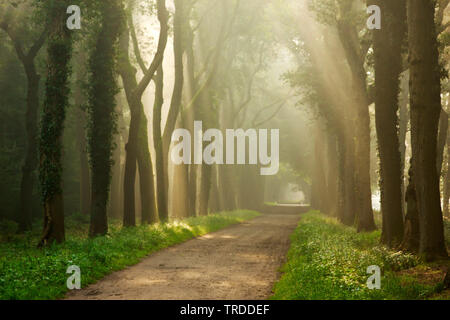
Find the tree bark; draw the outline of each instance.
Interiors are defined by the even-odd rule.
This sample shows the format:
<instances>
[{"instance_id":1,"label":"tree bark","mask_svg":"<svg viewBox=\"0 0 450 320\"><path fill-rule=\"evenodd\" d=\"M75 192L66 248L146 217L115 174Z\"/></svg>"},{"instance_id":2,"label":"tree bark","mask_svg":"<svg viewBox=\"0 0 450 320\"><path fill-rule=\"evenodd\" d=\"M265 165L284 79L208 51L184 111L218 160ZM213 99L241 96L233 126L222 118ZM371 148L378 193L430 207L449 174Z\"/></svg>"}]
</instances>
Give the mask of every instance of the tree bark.
<instances>
[{"instance_id":1,"label":"tree bark","mask_svg":"<svg viewBox=\"0 0 450 320\"><path fill-rule=\"evenodd\" d=\"M402 45L405 39L406 27L406 0L378 0L372 2L380 7L382 14L383 28L373 31L375 66L375 118L380 166L380 178L381 208L383 220L381 241L391 248L399 245L403 237L402 188L402 177L399 139L397 130L398 126L397 112L399 103L398 99L400 88L399 78L402 70Z\"/></svg>"},{"instance_id":2,"label":"tree bark","mask_svg":"<svg viewBox=\"0 0 450 320\"><path fill-rule=\"evenodd\" d=\"M400 107L399 116L399 134L398 132L400 146L401 166L401 179L402 201L402 207L403 215L405 212L405 187L407 183L405 176L406 160L406 137L408 128L409 116L408 106L409 94L409 71L406 71L403 75L401 81L401 92L399 102L399 109Z\"/></svg>"},{"instance_id":3,"label":"tree bark","mask_svg":"<svg viewBox=\"0 0 450 320\"><path fill-rule=\"evenodd\" d=\"M90 67L92 75L90 81L91 86L89 98L90 118L89 149L90 153L92 178L91 189L91 217L89 233L90 237L104 235L108 232L107 211L111 179L112 157L112 151L114 147L115 115L115 97L117 89L115 69L115 46L121 31L121 22L123 18L121 14L121 4L119 0L115 0L101 6L102 27L97 36L96 46L90 58Z\"/></svg>"},{"instance_id":4,"label":"tree bark","mask_svg":"<svg viewBox=\"0 0 450 320\"><path fill-rule=\"evenodd\" d=\"M434 23L435 1L408 0L408 27L409 41L410 79L411 131L413 168L420 223L420 247L419 251L427 259L433 259L437 257L447 256L444 237L442 212L440 205L439 182L436 168L438 123L441 109L440 87L440 77L439 58L435 22Z\"/></svg>"},{"instance_id":5,"label":"tree bark","mask_svg":"<svg viewBox=\"0 0 450 320\"><path fill-rule=\"evenodd\" d=\"M446 169L444 177L443 196L443 214L450 218L449 202L450 200L450 129L447 134L447 154L446 165Z\"/></svg>"},{"instance_id":6,"label":"tree bark","mask_svg":"<svg viewBox=\"0 0 450 320\"><path fill-rule=\"evenodd\" d=\"M327 189L325 170L324 163L325 158L324 149L324 143L325 141L323 135L324 135L322 126L318 123L315 123L314 137L315 141L314 146L314 165L312 181L311 204L312 208L328 214L326 211L327 207L327 197L325 196Z\"/></svg>"},{"instance_id":7,"label":"tree bark","mask_svg":"<svg viewBox=\"0 0 450 320\"><path fill-rule=\"evenodd\" d=\"M418 253L419 249L420 241L420 227L418 206L417 201L416 190L413 177L414 173L412 167L410 167L409 174L409 183L405 194L406 206L406 213L404 227L404 236L403 241L400 247L404 250L414 253Z\"/></svg>"},{"instance_id":8,"label":"tree bark","mask_svg":"<svg viewBox=\"0 0 450 320\"><path fill-rule=\"evenodd\" d=\"M52 5L48 10L48 17L51 21L47 50L47 69L45 98L43 108L42 124L39 148L40 158L40 176L41 188L44 211L44 220L43 233L38 246L48 245L55 241L59 243L65 240L63 197L62 186L62 139L65 116L65 110L68 105L69 89L70 62L72 50L72 43L71 36L65 25L67 3L64 2Z\"/></svg>"},{"instance_id":9,"label":"tree bark","mask_svg":"<svg viewBox=\"0 0 450 320\"><path fill-rule=\"evenodd\" d=\"M438 132L437 155L437 159L436 164L438 176L439 177L441 176L444 154L445 146L447 142L447 138L449 117L447 113L444 109L441 109L439 121Z\"/></svg>"},{"instance_id":10,"label":"tree bark","mask_svg":"<svg viewBox=\"0 0 450 320\"><path fill-rule=\"evenodd\" d=\"M122 182L121 175L122 168L121 163L121 135L118 131L114 136L114 142L115 148L113 152L113 163L112 170L111 187L109 205L109 216L115 219L120 219L121 215L121 180ZM119 100L116 111L119 120L122 116L122 110ZM118 123L119 127L119 132L121 124Z\"/></svg>"},{"instance_id":11,"label":"tree bark","mask_svg":"<svg viewBox=\"0 0 450 320\"><path fill-rule=\"evenodd\" d=\"M337 216L338 206L338 158L337 141L335 133L329 128L327 131L327 199L327 213L332 216Z\"/></svg>"},{"instance_id":12,"label":"tree bark","mask_svg":"<svg viewBox=\"0 0 450 320\"><path fill-rule=\"evenodd\" d=\"M337 146L338 152L337 150L338 157L337 155L338 169L338 177L337 181L338 187L337 217L339 221L343 223L345 221L346 211L346 202L347 198L346 191L347 191L346 184L346 157L347 159L346 152L347 152L346 148L346 144L344 134L338 130L337 135Z\"/></svg>"},{"instance_id":13,"label":"tree bark","mask_svg":"<svg viewBox=\"0 0 450 320\"><path fill-rule=\"evenodd\" d=\"M156 158L155 160L156 164L156 175L157 203L159 219L164 222L168 221L167 189L165 183L165 179L163 147L161 124L161 116L164 99L163 94L163 69L161 65L155 77L155 98L153 112L153 136Z\"/></svg>"},{"instance_id":14,"label":"tree bark","mask_svg":"<svg viewBox=\"0 0 450 320\"><path fill-rule=\"evenodd\" d=\"M355 167L355 142L354 131L350 122L345 130L346 130L345 136L344 169L344 186L345 190L344 193L345 197L344 202L344 214L342 222L346 225L351 226L355 225L356 218L357 212L356 198Z\"/></svg>"},{"instance_id":15,"label":"tree bark","mask_svg":"<svg viewBox=\"0 0 450 320\"><path fill-rule=\"evenodd\" d=\"M148 132L147 120L142 104L141 117L140 115L141 122L139 126L139 143L137 155L137 158L139 170L139 177L141 200L142 219L141 223L148 224L156 223L158 220L158 216L155 205L156 204L154 184L153 167L149 149L148 136L147 132Z\"/></svg>"},{"instance_id":16,"label":"tree bark","mask_svg":"<svg viewBox=\"0 0 450 320\"><path fill-rule=\"evenodd\" d=\"M338 31L351 72L352 76L352 84L353 100L351 108L353 109L351 121L354 125L355 132L354 165L355 170L354 184L356 219L356 224L358 232L363 231L371 231L376 229L373 216L371 194L370 171L370 119L368 107L369 102L366 85L366 73L358 40L358 35L355 28L348 19L338 21ZM350 8L340 8L344 14L350 12ZM352 4L348 0L343 6Z\"/></svg>"}]
</instances>

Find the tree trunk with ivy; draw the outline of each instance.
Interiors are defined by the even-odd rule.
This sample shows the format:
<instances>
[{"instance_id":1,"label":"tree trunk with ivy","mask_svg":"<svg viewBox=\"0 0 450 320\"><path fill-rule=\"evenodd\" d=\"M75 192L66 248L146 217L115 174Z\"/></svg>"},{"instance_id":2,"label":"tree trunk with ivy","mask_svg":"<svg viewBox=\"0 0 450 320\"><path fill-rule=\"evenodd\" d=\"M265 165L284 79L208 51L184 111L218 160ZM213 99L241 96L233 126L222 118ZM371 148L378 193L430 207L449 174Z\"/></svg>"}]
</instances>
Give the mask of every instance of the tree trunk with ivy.
<instances>
[{"instance_id":1,"label":"tree trunk with ivy","mask_svg":"<svg viewBox=\"0 0 450 320\"><path fill-rule=\"evenodd\" d=\"M68 105L69 89L70 62L72 51L72 44L70 32L66 27L66 17L67 1L49 3L48 18L51 22L47 50L47 64L46 89L41 124L40 149L40 177L42 197L44 212L44 222L43 233L38 246L48 245L54 242L63 242L65 238L63 197L62 188L62 139L66 109Z\"/></svg>"},{"instance_id":2,"label":"tree trunk with ivy","mask_svg":"<svg viewBox=\"0 0 450 320\"><path fill-rule=\"evenodd\" d=\"M91 197L91 216L89 236L105 235L108 231L107 214L107 206L109 195L111 176L113 142L116 129L116 120L115 109L116 103L115 96L118 90L116 82L115 69L115 46L120 32L123 19L120 1L114 0L107 3L101 3L101 28L97 35L97 40L90 59L91 76L90 81L89 104L89 148L91 163L92 180Z\"/></svg>"}]
</instances>

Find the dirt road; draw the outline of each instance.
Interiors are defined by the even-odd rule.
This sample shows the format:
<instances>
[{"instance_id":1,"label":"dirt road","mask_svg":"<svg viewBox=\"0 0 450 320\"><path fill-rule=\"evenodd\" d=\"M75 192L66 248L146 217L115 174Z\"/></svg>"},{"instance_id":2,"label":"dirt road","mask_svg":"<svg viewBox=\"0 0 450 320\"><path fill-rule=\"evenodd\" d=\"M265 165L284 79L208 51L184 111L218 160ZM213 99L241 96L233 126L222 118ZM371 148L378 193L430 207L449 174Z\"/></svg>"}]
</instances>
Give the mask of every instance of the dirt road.
<instances>
[{"instance_id":1,"label":"dirt road","mask_svg":"<svg viewBox=\"0 0 450 320\"><path fill-rule=\"evenodd\" d=\"M229 227L160 251L150 255L138 264L112 274L85 289L72 291L67 295L68 299L205 299L265 299L269 297L274 283L279 277L278 269L284 263L286 254L289 247L289 237L295 228L300 216L292 214L265 214L250 221Z\"/></svg>"}]
</instances>

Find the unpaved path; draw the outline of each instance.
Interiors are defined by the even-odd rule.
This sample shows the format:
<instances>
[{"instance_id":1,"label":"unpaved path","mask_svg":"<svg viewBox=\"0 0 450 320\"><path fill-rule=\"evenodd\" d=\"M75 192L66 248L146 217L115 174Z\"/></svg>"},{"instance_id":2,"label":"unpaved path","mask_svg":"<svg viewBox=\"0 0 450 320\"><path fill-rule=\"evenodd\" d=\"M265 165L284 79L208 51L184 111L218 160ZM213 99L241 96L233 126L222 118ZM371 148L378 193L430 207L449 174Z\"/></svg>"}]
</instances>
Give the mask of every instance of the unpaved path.
<instances>
[{"instance_id":1,"label":"unpaved path","mask_svg":"<svg viewBox=\"0 0 450 320\"><path fill-rule=\"evenodd\" d=\"M289 237L295 228L300 217L298 214L265 214L252 220L232 226L157 252L150 255L138 264L112 274L85 289L72 291L67 295L68 299L201 299L265 299L269 297L274 283L278 278L279 274L278 269L283 264L290 242Z\"/></svg>"}]
</instances>

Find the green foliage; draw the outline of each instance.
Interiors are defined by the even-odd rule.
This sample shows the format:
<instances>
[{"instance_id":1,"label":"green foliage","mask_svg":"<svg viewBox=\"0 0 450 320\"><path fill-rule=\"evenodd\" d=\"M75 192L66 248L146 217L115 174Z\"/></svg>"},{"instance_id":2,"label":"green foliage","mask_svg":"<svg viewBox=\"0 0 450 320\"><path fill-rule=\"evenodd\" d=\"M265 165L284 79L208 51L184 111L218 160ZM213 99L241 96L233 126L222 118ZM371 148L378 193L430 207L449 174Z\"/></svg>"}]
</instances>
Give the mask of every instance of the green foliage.
<instances>
[{"instance_id":1,"label":"green foliage","mask_svg":"<svg viewBox=\"0 0 450 320\"><path fill-rule=\"evenodd\" d=\"M18 228L18 224L14 221L4 219L6 220L0 220L0 241L8 241L13 237L16 232Z\"/></svg>"},{"instance_id":2,"label":"green foliage","mask_svg":"<svg viewBox=\"0 0 450 320\"><path fill-rule=\"evenodd\" d=\"M394 272L417 266L420 262L416 256L401 252L392 252L379 245L380 231L375 231L371 233L358 233L352 228L341 225L335 220L317 212L311 212L303 216L297 228L291 237L292 244L288 256L288 261L282 270L284 274L275 287L273 299L421 299L429 296L438 290L438 286L422 284L412 277L401 276ZM371 290L367 288L366 282L369 276L366 272L369 265L377 265L382 269L381 290Z\"/></svg>"},{"instance_id":3,"label":"green foliage","mask_svg":"<svg viewBox=\"0 0 450 320\"><path fill-rule=\"evenodd\" d=\"M78 265L81 270L81 281L83 287L114 271L120 270L126 266L136 264L142 258L155 251L222 228L237 223L256 217L259 213L252 211L241 211L225 212L206 216L190 218L165 224L148 225L130 228L120 228L120 223L111 223L109 235L87 239L88 221L84 216L72 216L67 223L67 241L62 244L57 244L41 249L36 249L32 243L38 240L38 236L28 235L15 241L0 244L0 299L50 299L61 298L66 293L67 267L71 265Z\"/></svg>"}]
</instances>

